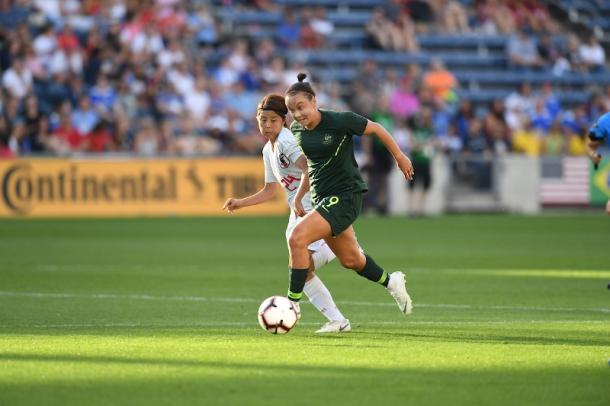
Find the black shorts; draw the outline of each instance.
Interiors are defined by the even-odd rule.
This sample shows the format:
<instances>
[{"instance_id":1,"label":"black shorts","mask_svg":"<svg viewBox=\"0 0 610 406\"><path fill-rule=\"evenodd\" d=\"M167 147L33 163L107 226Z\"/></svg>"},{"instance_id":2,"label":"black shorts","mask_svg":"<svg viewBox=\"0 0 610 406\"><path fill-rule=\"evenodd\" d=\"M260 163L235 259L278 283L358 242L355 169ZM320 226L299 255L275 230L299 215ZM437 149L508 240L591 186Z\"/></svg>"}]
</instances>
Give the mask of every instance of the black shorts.
<instances>
[{"instance_id":1,"label":"black shorts","mask_svg":"<svg viewBox=\"0 0 610 406\"><path fill-rule=\"evenodd\" d=\"M356 221L362 209L363 196L363 192L349 192L325 197L317 202L315 209L331 226L332 235L336 236L340 234Z\"/></svg>"},{"instance_id":2,"label":"black shorts","mask_svg":"<svg viewBox=\"0 0 610 406\"><path fill-rule=\"evenodd\" d=\"M423 190L429 190L431 183L431 167L430 162L422 162L414 161L413 164L414 171L415 173L413 179L409 182L409 186L412 190L415 185L422 183Z\"/></svg>"}]
</instances>

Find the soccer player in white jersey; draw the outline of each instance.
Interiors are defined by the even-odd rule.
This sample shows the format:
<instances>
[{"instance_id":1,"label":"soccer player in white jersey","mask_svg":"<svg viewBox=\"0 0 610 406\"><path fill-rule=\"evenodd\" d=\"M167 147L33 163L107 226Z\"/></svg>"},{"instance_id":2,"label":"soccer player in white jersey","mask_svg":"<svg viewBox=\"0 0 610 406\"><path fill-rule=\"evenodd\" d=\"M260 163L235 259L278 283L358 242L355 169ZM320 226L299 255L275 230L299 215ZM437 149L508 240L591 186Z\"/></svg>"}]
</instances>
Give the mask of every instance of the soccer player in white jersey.
<instances>
[{"instance_id":1,"label":"soccer player in white jersey","mask_svg":"<svg viewBox=\"0 0 610 406\"><path fill-rule=\"evenodd\" d=\"M257 119L260 132L268 140L263 149L263 156L265 171L265 186L255 194L241 199L229 198L222 208L231 213L238 209L263 203L272 199L277 193L278 183L285 189L291 210L286 232L287 241L295 226L306 213L312 210L312 206L309 191L309 179L307 175L307 162L296 142L293 135L285 125L285 119L288 112L283 96L278 94L269 94L260 101L257 108ZM334 259L335 255L324 240L318 240L309 245L310 265L305 286L303 291L311 303L329 320L316 333L346 332L352 330L349 320L345 318L336 305L329 291L314 271Z\"/></svg>"}]
</instances>

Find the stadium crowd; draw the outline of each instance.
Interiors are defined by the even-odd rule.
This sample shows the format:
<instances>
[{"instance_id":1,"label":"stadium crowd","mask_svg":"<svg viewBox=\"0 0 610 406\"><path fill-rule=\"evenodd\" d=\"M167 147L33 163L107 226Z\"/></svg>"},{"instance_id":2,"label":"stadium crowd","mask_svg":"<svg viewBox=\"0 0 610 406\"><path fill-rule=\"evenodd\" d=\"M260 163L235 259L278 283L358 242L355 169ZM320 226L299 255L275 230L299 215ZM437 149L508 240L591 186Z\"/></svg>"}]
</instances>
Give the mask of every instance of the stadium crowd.
<instances>
[{"instance_id":1,"label":"stadium crowd","mask_svg":"<svg viewBox=\"0 0 610 406\"><path fill-rule=\"evenodd\" d=\"M300 72L311 68L284 56L287 49L333 48L334 28L323 7L281 8L270 0L241 1L121 0L0 0L0 72L2 89L0 123L0 157L40 153L64 155L80 152L124 152L142 155L196 155L259 154L264 140L258 134L254 118L258 99L267 92L284 92ZM508 151L530 154L585 154L584 131L600 113L610 110L610 87L593 95L588 103L568 107L560 105L551 80L536 91L526 82L504 99L496 99L483 109L458 96L459 82L439 58L424 67L412 63L400 69L387 68L370 59L360 66L357 78L348 86L331 82L315 83L320 106L341 110L351 109L385 124L406 150L461 152L491 155ZM418 35L431 31L452 34L500 34L509 37L506 51L510 69L547 69L560 76L564 72L594 72L605 69L605 52L594 36L582 38L570 34L561 42L554 41L561 31L544 5L534 0L476 0L468 7L455 0L389 0L385 7L376 8L365 29L369 48L405 52L419 52ZM218 9L225 6L282 12L282 19L270 37L237 37L215 16Z\"/></svg>"}]
</instances>

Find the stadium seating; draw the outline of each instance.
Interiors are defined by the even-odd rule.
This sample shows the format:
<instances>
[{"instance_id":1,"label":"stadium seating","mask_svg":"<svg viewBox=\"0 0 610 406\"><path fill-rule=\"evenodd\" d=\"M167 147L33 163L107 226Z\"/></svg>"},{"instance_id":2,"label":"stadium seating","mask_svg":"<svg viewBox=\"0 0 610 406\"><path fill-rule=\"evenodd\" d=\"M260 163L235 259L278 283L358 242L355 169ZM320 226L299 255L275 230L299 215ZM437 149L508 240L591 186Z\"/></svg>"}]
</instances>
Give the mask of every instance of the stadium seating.
<instances>
[{"instance_id":1,"label":"stadium seating","mask_svg":"<svg viewBox=\"0 0 610 406\"><path fill-rule=\"evenodd\" d=\"M364 26L369 19L373 8L383 3L378 0L350 0L337 3L326 0L305 1L301 0L280 0L279 4L296 7L309 6L327 6L327 18L336 25L333 37L334 49L290 50L285 53L286 59L304 62L318 80L346 83L355 79L358 65L369 59L375 60L381 67L403 68L408 64L415 63L425 68L432 59L441 59L459 80L461 88L460 94L473 100L477 104L487 103L497 97L504 97L521 83L529 82L536 88L550 81L556 86L558 99L567 106L586 102L590 96L589 86L610 85L610 72L605 71L592 74L580 73L567 73L556 77L547 70L533 71L505 70L508 64L505 49L509 37L498 35L452 35L432 33L418 36L418 41L421 51L417 53L399 53L366 49L365 45L367 37ZM240 10L224 6L217 14L224 22L235 25L237 30L258 37L272 37L276 24L282 19L279 12ZM573 2L560 2L585 11L590 11L592 16L605 10L610 14L610 1L599 3L580 0ZM603 21L601 25L610 27L610 19L595 17ZM560 35L553 40L561 45L565 38Z\"/></svg>"}]
</instances>

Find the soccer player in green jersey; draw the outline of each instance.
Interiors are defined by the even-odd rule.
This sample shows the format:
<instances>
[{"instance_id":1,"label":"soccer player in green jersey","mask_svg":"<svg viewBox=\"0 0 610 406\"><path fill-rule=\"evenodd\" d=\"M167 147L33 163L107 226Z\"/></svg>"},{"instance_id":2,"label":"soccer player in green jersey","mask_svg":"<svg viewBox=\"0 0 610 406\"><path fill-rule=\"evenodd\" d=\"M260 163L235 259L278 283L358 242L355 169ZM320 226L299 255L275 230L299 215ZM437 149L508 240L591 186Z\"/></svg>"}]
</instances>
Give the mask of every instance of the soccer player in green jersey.
<instances>
[{"instance_id":1,"label":"soccer player in green jersey","mask_svg":"<svg viewBox=\"0 0 610 406\"><path fill-rule=\"evenodd\" d=\"M401 150L387 130L379 124L352 112L339 112L317 108L316 94L310 84L304 81L306 74L298 73L298 82L290 86L285 95L286 104L294 119L290 128L307 159L310 184L310 193L314 207L293 230L289 238L290 260L290 280L288 298L297 303L301 299L309 265L308 244L323 238L336 255L343 267L354 270L361 276L385 287L397 302L402 313L409 315L412 310L412 304L405 285L405 275L401 272L386 273L369 255L362 252L356 238L352 224L359 216L362 205L363 194L368 189L360 174L354 155L353 136L375 136L390 152L407 180L411 180L414 174L412 162Z\"/></svg>"}]
</instances>

